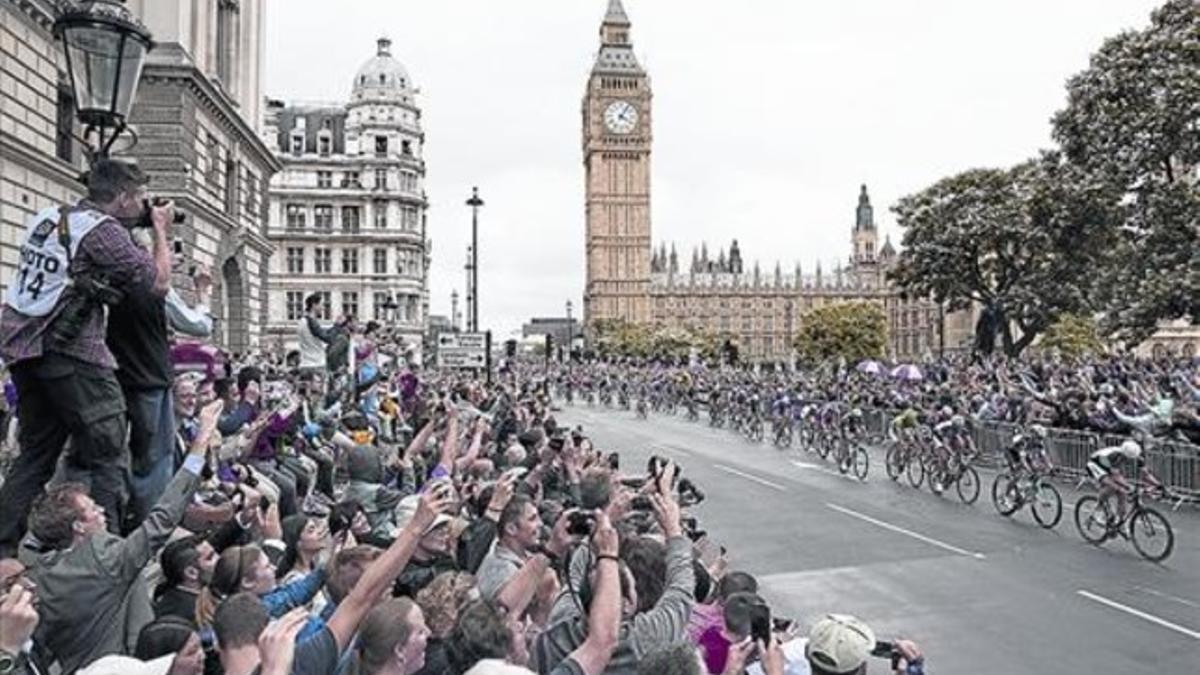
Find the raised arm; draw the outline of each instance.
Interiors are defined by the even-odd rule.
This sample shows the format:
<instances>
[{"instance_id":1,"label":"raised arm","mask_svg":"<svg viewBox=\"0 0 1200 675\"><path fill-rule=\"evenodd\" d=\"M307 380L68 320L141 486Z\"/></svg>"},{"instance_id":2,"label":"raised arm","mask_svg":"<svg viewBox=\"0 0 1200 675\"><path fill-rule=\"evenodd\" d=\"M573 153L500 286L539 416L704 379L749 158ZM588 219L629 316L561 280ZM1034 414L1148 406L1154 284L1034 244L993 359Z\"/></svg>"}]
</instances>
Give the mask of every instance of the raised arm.
<instances>
[{"instance_id":1,"label":"raised arm","mask_svg":"<svg viewBox=\"0 0 1200 675\"><path fill-rule=\"evenodd\" d=\"M598 675L604 671L618 642L621 617L621 603L618 536L607 516L600 511L593 539L593 545L596 555L596 577L593 596L588 618L587 636L583 644L568 656L580 666L585 675Z\"/></svg>"},{"instance_id":2,"label":"raised arm","mask_svg":"<svg viewBox=\"0 0 1200 675\"><path fill-rule=\"evenodd\" d=\"M338 606L327 625L334 637L340 650L344 650L349 644L366 614L392 585L409 561L425 529L432 524L438 514L450 512L454 506L451 491L444 489L423 493L417 510L412 519L383 554L368 567L350 593Z\"/></svg>"}]
</instances>

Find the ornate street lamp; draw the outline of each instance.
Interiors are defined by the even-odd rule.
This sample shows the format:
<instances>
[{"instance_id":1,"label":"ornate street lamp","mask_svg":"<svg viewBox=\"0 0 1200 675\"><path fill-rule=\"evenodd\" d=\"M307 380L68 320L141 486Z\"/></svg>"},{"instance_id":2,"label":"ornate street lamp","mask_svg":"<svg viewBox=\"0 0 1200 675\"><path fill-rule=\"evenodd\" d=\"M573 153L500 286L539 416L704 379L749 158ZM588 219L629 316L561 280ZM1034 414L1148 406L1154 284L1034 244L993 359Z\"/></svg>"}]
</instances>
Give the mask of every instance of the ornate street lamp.
<instances>
[{"instance_id":1,"label":"ornate street lamp","mask_svg":"<svg viewBox=\"0 0 1200 675\"><path fill-rule=\"evenodd\" d=\"M127 118L135 96L146 54L153 46L150 33L119 0L85 0L62 14L54 23L53 32L62 42L78 117L85 127L84 138L96 131L98 136L94 154L97 158L106 156L117 137L127 129Z\"/></svg>"}]
</instances>

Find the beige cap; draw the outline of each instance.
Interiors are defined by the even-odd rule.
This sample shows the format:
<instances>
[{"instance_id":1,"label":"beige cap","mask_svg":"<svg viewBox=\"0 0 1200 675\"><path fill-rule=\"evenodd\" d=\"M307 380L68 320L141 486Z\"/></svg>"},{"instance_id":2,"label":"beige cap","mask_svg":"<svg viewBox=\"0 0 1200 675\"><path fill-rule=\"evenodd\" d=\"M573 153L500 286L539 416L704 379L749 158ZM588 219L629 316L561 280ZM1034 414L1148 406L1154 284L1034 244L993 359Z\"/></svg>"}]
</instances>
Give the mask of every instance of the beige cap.
<instances>
[{"instance_id":1,"label":"beige cap","mask_svg":"<svg viewBox=\"0 0 1200 675\"><path fill-rule=\"evenodd\" d=\"M77 672L78 675L166 675L170 670L175 654L170 654L151 661L142 661L128 656L112 655L103 657Z\"/></svg>"},{"instance_id":2,"label":"beige cap","mask_svg":"<svg viewBox=\"0 0 1200 675\"><path fill-rule=\"evenodd\" d=\"M853 673L866 662L876 642L875 634L869 626L853 616L831 614L819 621L811 628L806 649L806 655L810 661L831 673Z\"/></svg>"}]
</instances>

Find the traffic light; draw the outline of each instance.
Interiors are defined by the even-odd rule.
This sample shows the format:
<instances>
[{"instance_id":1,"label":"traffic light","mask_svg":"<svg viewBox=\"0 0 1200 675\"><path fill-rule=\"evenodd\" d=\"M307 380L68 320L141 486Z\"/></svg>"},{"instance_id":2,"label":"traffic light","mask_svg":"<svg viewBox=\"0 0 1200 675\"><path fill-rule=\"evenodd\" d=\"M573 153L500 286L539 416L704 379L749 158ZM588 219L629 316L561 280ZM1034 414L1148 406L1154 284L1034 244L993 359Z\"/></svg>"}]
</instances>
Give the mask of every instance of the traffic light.
<instances>
[{"instance_id":1,"label":"traffic light","mask_svg":"<svg viewBox=\"0 0 1200 675\"><path fill-rule=\"evenodd\" d=\"M547 358L549 359L553 353L554 338L551 334L547 333L545 337L545 353Z\"/></svg>"},{"instance_id":2,"label":"traffic light","mask_svg":"<svg viewBox=\"0 0 1200 675\"><path fill-rule=\"evenodd\" d=\"M515 358L516 354L517 341L514 339L510 339L505 342L505 350L506 358L510 359L510 360Z\"/></svg>"}]
</instances>

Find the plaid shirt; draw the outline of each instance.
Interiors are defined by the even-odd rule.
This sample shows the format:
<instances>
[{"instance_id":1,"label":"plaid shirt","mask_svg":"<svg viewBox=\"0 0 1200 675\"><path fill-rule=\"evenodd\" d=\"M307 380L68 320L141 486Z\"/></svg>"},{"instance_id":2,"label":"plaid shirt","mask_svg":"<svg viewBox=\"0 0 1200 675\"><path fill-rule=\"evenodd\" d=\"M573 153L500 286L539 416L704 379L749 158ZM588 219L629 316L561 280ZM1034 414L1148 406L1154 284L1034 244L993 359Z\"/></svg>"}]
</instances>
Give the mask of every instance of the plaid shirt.
<instances>
[{"instance_id":1,"label":"plaid shirt","mask_svg":"<svg viewBox=\"0 0 1200 675\"><path fill-rule=\"evenodd\" d=\"M90 272L100 272L107 275L111 284L122 291L137 286L151 287L156 277L155 263L150 253L134 243L127 229L118 221L110 218L101 223L83 238L73 258L70 270L73 277ZM0 316L0 355L8 365L42 357L45 352L44 337L49 327L63 310L65 295L46 317L28 317L5 305ZM116 369L115 359L105 343L106 313L94 311L76 341L70 344L55 347L53 351L100 367ZM81 202L76 208L96 208L85 202Z\"/></svg>"}]
</instances>

